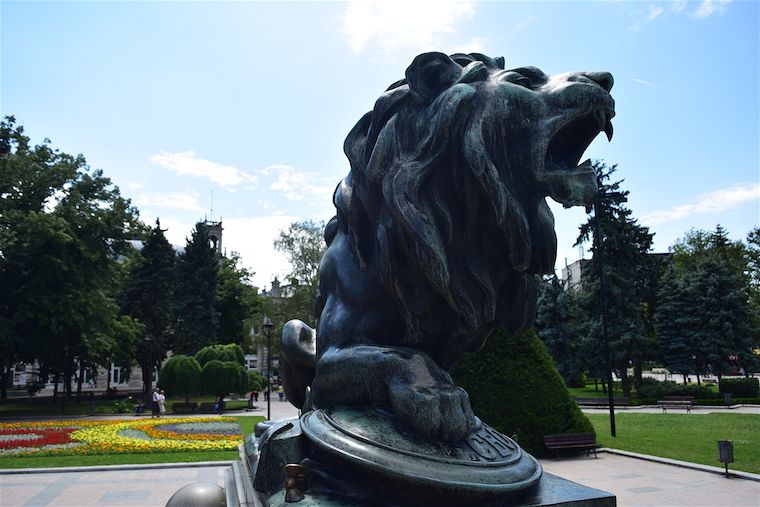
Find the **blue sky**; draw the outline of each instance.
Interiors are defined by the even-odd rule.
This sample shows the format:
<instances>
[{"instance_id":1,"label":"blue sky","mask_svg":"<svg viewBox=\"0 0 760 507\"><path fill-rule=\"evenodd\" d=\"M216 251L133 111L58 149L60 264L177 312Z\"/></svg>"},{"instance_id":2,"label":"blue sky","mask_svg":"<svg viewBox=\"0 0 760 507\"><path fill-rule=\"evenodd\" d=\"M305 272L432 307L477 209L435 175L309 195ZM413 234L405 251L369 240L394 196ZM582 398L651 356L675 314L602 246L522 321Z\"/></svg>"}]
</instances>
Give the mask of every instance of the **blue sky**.
<instances>
[{"instance_id":1,"label":"blue sky","mask_svg":"<svg viewBox=\"0 0 760 507\"><path fill-rule=\"evenodd\" d=\"M241 253L244 263L256 272L255 282L261 287L289 271L285 259L271 249L276 233L296 219L328 219L332 215L331 192L349 168L341 147L346 134L389 84L401 78L414 56L424 51L477 52L506 57L507 67L534 65L549 73L577 70L608 70L615 76L615 136L611 144L601 135L583 156L619 164L617 174L631 194L629 204L639 222L655 232L655 250L664 251L690 228L712 229L721 222L737 240L760 223L759 127L760 5L757 1L623 2L415 2L398 2L0 2L1 30L0 112L14 115L36 142L46 137L65 152L84 154L92 167L101 169L131 198L149 224L159 216L172 243L181 245L198 218L212 217L223 219L225 248ZM572 247L585 211L554 206L559 244L558 267L579 258L579 249Z\"/></svg>"}]
</instances>

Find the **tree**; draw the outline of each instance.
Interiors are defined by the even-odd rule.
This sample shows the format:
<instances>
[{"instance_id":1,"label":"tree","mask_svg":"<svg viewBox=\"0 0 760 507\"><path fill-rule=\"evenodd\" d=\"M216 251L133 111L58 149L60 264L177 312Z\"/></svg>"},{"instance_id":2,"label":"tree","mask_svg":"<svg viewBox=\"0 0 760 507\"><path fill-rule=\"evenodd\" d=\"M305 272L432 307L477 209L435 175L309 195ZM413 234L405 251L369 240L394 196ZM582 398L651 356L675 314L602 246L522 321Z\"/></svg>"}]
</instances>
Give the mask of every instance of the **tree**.
<instances>
[{"instance_id":1,"label":"tree","mask_svg":"<svg viewBox=\"0 0 760 507\"><path fill-rule=\"evenodd\" d=\"M216 341L218 329L219 317L217 306L217 290L220 259L215 249L211 246L208 232L203 223L198 223L187 241L185 251L179 256L175 317L176 315L174 348L176 353L192 354L207 345Z\"/></svg>"},{"instance_id":2,"label":"tree","mask_svg":"<svg viewBox=\"0 0 760 507\"><path fill-rule=\"evenodd\" d=\"M286 231L281 231L279 236L274 242L274 248L285 254L291 265L291 271L288 278L293 288L292 296L282 303L279 309L282 317L274 320L283 324L289 319L297 318L313 326L316 319L316 299L319 282L319 266L326 247L324 236L324 222L301 221L291 224ZM272 313L276 314L278 309L268 308Z\"/></svg>"},{"instance_id":3,"label":"tree","mask_svg":"<svg viewBox=\"0 0 760 507\"><path fill-rule=\"evenodd\" d=\"M266 378L258 372L254 371L247 371L248 379L248 390L257 392L265 389L266 385Z\"/></svg>"},{"instance_id":4,"label":"tree","mask_svg":"<svg viewBox=\"0 0 760 507\"><path fill-rule=\"evenodd\" d=\"M217 344L205 347L197 352L195 356L196 359L202 367L210 361L213 360L218 360L224 362L235 362L241 365L244 365L244 353L240 346L236 344Z\"/></svg>"},{"instance_id":5,"label":"tree","mask_svg":"<svg viewBox=\"0 0 760 507\"><path fill-rule=\"evenodd\" d=\"M542 283L540 295L538 301L535 326L539 336L554 360L558 370L568 386L582 385L582 379L583 373L586 368L582 345L583 341L583 319L577 299L577 295L571 290L565 290L555 275Z\"/></svg>"},{"instance_id":6,"label":"tree","mask_svg":"<svg viewBox=\"0 0 760 507\"><path fill-rule=\"evenodd\" d=\"M605 337L608 342L610 359L622 382L624 395L631 396L631 380L627 373L628 367L634 360L643 361L647 340L640 295L636 289L647 254L651 247L653 235L632 217L632 212L625 205L629 192L619 190L622 180L608 183L617 166L608 167L599 162L594 162L593 168L597 175L599 194L594 204L594 214L581 226L576 245L593 237L592 258L582 302L589 318L588 336L599 349L603 348Z\"/></svg>"},{"instance_id":7,"label":"tree","mask_svg":"<svg viewBox=\"0 0 760 507\"><path fill-rule=\"evenodd\" d=\"M115 296L120 289L121 275L117 259L128 254L131 247L127 240L142 233L137 211L100 170L91 170L81 154L75 157L52 149L48 140L33 148L14 118L9 116L0 123L0 257L0 332L0 351L3 367L2 395L4 396L12 364L17 361L31 362L39 360L44 369L63 381L66 393L71 394L71 379L78 363L80 372L91 365L104 364L115 350L127 355L134 350L140 326L126 318L121 318Z\"/></svg>"},{"instance_id":8,"label":"tree","mask_svg":"<svg viewBox=\"0 0 760 507\"><path fill-rule=\"evenodd\" d=\"M508 336L501 330L496 330L488 339L484 348L465 357L452 373L455 382L467 391L475 414L487 423L505 435L514 436L521 447L533 454L546 455L546 450L543 444L543 435L558 433L594 432L594 428L572 399L544 346L532 330L516 336Z\"/></svg>"},{"instance_id":9,"label":"tree","mask_svg":"<svg viewBox=\"0 0 760 507\"><path fill-rule=\"evenodd\" d=\"M227 361L211 360L202 367L201 378L201 389L204 393L224 396L232 392L239 393L243 393L247 391L248 387L248 375L244 367L237 362Z\"/></svg>"},{"instance_id":10,"label":"tree","mask_svg":"<svg viewBox=\"0 0 760 507\"><path fill-rule=\"evenodd\" d=\"M256 314L261 304L256 288L252 286L250 279L253 273L239 265L241 259L237 253L233 253L231 257L223 259L218 275L219 279L217 291L217 309L219 313L219 321L218 338L221 343L234 343L245 347L249 341L249 331L250 327L247 322Z\"/></svg>"},{"instance_id":11,"label":"tree","mask_svg":"<svg viewBox=\"0 0 760 507\"><path fill-rule=\"evenodd\" d=\"M718 225L713 233L702 231L691 231L673 246L673 261L667 272L667 280L662 282L660 311L657 318L658 330L664 351L668 351L666 363L696 373L698 383L702 374L711 371L720 377L733 364L741 366L747 375L756 365L756 357L752 350L757 346L757 314L752 304L751 249L739 241L730 241L724 228Z\"/></svg>"},{"instance_id":12,"label":"tree","mask_svg":"<svg viewBox=\"0 0 760 507\"><path fill-rule=\"evenodd\" d=\"M158 378L158 386L166 391L170 396L185 396L186 402L190 402L190 396L199 391L201 375L201 367L196 359L192 357L183 355L177 355L171 357L160 370Z\"/></svg>"},{"instance_id":13,"label":"tree","mask_svg":"<svg viewBox=\"0 0 760 507\"><path fill-rule=\"evenodd\" d=\"M172 349L172 325L174 321L174 299L176 279L176 255L174 249L165 237L158 218L154 227L151 231L136 261L130 267L122 297L122 311L140 321L145 327L145 334L148 339L143 346L149 349L141 351L151 357L150 366L143 360L143 379L151 379L153 367L158 367L166 356L167 352Z\"/></svg>"}]
</instances>

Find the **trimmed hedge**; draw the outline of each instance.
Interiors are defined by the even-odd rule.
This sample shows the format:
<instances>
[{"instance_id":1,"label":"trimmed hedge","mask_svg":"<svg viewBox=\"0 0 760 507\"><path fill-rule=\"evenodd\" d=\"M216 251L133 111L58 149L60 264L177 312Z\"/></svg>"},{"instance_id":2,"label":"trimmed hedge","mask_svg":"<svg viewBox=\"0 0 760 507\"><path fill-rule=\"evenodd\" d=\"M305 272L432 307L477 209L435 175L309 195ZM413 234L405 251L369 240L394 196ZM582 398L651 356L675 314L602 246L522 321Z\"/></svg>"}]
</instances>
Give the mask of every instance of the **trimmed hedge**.
<instances>
[{"instance_id":1,"label":"trimmed hedge","mask_svg":"<svg viewBox=\"0 0 760 507\"><path fill-rule=\"evenodd\" d=\"M755 398L760 396L760 383L757 378L722 378L719 383L719 393L730 393L735 397Z\"/></svg>"},{"instance_id":2,"label":"trimmed hedge","mask_svg":"<svg viewBox=\"0 0 760 507\"><path fill-rule=\"evenodd\" d=\"M502 331L494 331L482 350L466 357L452 373L456 383L467 391L475 414L485 422L506 435L515 438L521 446L534 455L542 456L547 454L543 441L543 435L550 434L584 432L594 433L594 428L572 399L543 344L532 330L521 335L508 337Z\"/></svg>"},{"instance_id":3,"label":"trimmed hedge","mask_svg":"<svg viewBox=\"0 0 760 507\"><path fill-rule=\"evenodd\" d=\"M640 386L637 390L637 395L639 399L647 399L662 400L664 396L693 396L697 399L723 399L709 387L697 385L684 385L669 381L662 382L652 378L643 378Z\"/></svg>"}]
</instances>

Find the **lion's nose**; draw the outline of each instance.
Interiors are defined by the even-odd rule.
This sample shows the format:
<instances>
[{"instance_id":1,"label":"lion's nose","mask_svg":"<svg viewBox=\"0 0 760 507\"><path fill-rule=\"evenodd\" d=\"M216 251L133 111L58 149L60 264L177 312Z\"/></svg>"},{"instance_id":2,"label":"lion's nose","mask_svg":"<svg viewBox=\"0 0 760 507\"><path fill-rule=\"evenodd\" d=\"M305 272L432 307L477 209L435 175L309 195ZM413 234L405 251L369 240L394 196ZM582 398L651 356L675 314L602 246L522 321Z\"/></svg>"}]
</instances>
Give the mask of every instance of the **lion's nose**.
<instances>
[{"instance_id":1,"label":"lion's nose","mask_svg":"<svg viewBox=\"0 0 760 507\"><path fill-rule=\"evenodd\" d=\"M612 75L608 72L585 72L584 75L595 82L604 89L608 92L612 89L614 83L614 79Z\"/></svg>"}]
</instances>

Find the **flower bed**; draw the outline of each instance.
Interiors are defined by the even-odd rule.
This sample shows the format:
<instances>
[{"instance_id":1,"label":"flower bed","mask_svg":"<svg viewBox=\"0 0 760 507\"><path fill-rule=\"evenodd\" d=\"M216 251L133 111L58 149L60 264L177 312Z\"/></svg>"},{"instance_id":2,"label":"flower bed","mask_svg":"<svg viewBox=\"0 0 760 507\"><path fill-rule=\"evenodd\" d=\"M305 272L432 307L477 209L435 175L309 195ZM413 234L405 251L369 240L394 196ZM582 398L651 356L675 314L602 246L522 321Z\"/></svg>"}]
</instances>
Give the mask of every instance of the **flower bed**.
<instances>
[{"instance_id":1,"label":"flower bed","mask_svg":"<svg viewBox=\"0 0 760 507\"><path fill-rule=\"evenodd\" d=\"M142 420L68 421L52 421L0 424L0 456L51 455L71 455L152 452L234 450L242 441L242 435L236 418L226 418L211 417L190 419L169 418Z\"/></svg>"}]
</instances>

